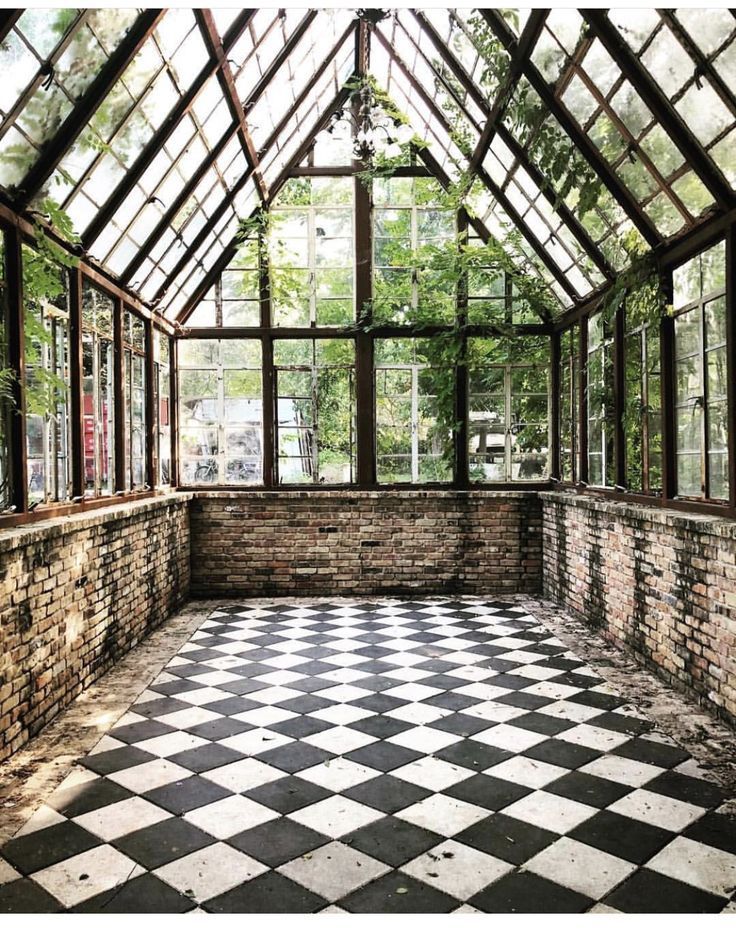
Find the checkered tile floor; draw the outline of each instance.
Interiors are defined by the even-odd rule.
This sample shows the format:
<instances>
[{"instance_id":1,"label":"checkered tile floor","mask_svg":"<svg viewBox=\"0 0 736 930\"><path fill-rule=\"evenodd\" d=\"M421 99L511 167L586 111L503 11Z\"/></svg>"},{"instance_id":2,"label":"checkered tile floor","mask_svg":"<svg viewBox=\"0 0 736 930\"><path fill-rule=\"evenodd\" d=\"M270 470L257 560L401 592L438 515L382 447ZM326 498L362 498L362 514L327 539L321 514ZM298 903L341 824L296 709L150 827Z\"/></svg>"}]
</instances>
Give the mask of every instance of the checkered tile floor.
<instances>
[{"instance_id":1,"label":"checkered tile floor","mask_svg":"<svg viewBox=\"0 0 736 930\"><path fill-rule=\"evenodd\" d=\"M691 758L621 698L533 617L512 603L465 598L450 600L315 603L311 606L228 607L215 611L96 748L0 853L0 912L186 912L474 912L717 912L736 909L736 822L715 810L725 799L719 786L705 779Z\"/></svg>"}]
</instances>

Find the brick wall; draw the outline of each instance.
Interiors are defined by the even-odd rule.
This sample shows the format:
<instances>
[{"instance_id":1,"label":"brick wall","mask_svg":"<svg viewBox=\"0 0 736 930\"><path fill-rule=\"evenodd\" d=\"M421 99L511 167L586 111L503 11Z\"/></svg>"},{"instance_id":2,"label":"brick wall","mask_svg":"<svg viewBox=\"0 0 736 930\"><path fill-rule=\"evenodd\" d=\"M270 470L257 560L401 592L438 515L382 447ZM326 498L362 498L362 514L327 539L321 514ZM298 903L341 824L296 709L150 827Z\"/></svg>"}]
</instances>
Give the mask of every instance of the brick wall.
<instances>
[{"instance_id":1,"label":"brick wall","mask_svg":"<svg viewBox=\"0 0 736 930\"><path fill-rule=\"evenodd\" d=\"M525 492L385 491L375 492L339 491L292 491L195 494L191 505L192 563L192 592L198 596L310 595L433 592L534 592L540 589L541 553L541 517L537 494Z\"/></svg>"},{"instance_id":2,"label":"brick wall","mask_svg":"<svg viewBox=\"0 0 736 930\"><path fill-rule=\"evenodd\" d=\"M167 496L50 520L0 533L0 761L10 755L149 632L169 616L188 596L190 559L188 521L189 495Z\"/></svg>"},{"instance_id":3,"label":"brick wall","mask_svg":"<svg viewBox=\"0 0 736 930\"><path fill-rule=\"evenodd\" d=\"M543 511L544 593L600 630L604 637L629 650L671 683L703 701L732 723L736 722L736 525L733 521L555 492L540 493Z\"/></svg>"}]
</instances>

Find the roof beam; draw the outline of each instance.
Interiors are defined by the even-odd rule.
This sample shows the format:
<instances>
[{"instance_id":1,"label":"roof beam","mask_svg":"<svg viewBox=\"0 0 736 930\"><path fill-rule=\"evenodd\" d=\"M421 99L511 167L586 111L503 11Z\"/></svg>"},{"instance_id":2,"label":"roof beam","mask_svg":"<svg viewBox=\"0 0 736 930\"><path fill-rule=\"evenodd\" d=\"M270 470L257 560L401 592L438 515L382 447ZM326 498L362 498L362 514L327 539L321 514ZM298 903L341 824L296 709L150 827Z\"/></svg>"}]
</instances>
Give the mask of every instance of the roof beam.
<instances>
[{"instance_id":1,"label":"roof beam","mask_svg":"<svg viewBox=\"0 0 736 930\"><path fill-rule=\"evenodd\" d=\"M574 303L579 297L555 262L550 257L536 236L528 227L524 220L518 213L505 194L482 168L478 168L476 172L491 194L495 197L537 254L539 258ZM452 130L445 117L432 98L419 83L381 32L377 30L375 34L378 39L427 107L431 110L434 117L449 136Z\"/></svg>"},{"instance_id":2,"label":"roof beam","mask_svg":"<svg viewBox=\"0 0 736 930\"><path fill-rule=\"evenodd\" d=\"M575 121L557 98L534 64L529 59L522 68L522 73L527 79L543 103L561 126L577 149L581 152L605 186L652 248L656 247L662 240L653 222L643 211L631 193L620 180L613 169L604 159L588 136L580 129ZM502 17L496 10L482 9L482 14L493 31L508 49L514 48L515 37Z\"/></svg>"},{"instance_id":3,"label":"roof beam","mask_svg":"<svg viewBox=\"0 0 736 930\"><path fill-rule=\"evenodd\" d=\"M219 65L212 58L201 70L189 88L145 146L98 212L82 236L83 246L87 251L112 219L115 214L182 120L206 83L217 72ZM236 19L224 40L223 44L226 52L234 45L255 14L255 10L244 10Z\"/></svg>"},{"instance_id":4,"label":"roof beam","mask_svg":"<svg viewBox=\"0 0 736 930\"><path fill-rule=\"evenodd\" d=\"M130 281L167 227L171 225L177 215L214 162L238 130L236 128L227 132L191 177L189 181L176 197L144 242L136 255L121 274L121 279L126 282ZM296 99L292 108L274 128L262 149L262 153L267 152L281 133L291 117L292 111L300 106L322 76L355 25L351 23L341 36L335 46L329 53ZM268 75L269 81L273 79L275 72ZM260 93L269 85L264 84Z\"/></svg>"},{"instance_id":5,"label":"roof beam","mask_svg":"<svg viewBox=\"0 0 736 930\"><path fill-rule=\"evenodd\" d=\"M548 14L548 10L532 10L518 41L510 52L511 58L508 71L497 93L496 98L487 118L486 124L470 161L471 171L482 164L497 128L505 114L525 65L528 61L543 28Z\"/></svg>"},{"instance_id":6,"label":"roof beam","mask_svg":"<svg viewBox=\"0 0 736 930\"><path fill-rule=\"evenodd\" d=\"M256 179L257 185L262 201L266 199L268 194L257 153L254 146L243 107L236 89L230 65L221 41L211 9L200 9L195 11L195 15L204 37L205 43L219 65L219 78L232 115L238 125L238 133Z\"/></svg>"},{"instance_id":7,"label":"roof beam","mask_svg":"<svg viewBox=\"0 0 736 930\"><path fill-rule=\"evenodd\" d=\"M294 155L286 165L270 189L270 202L274 199L296 165L302 161L312 143L314 138L327 124L333 113L343 107L352 92L343 86L327 108L305 136L305 140ZM190 316L196 306L212 285L219 275L236 253L240 239L235 236L220 258L202 280L176 318L176 323L180 325Z\"/></svg>"},{"instance_id":8,"label":"roof beam","mask_svg":"<svg viewBox=\"0 0 736 930\"><path fill-rule=\"evenodd\" d=\"M44 146L39 157L22 182L16 202L20 210L25 208L58 166L64 156L77 139L92 116L128 67L163 16L165 11L159 9L147 9L140 15L51 139Z\"/></svg>"},{"instance_id":9,"label":"roof beam","mask_svg":"<svg viewBox=\"0 0 736 930\"><path fill-rule=\"evenodd\" d=\"M558 200L552 187L526 151L501 121L496 124L496 131L525 171L529 174L546 199L573 233L602 274L611 281L615 276L615 271L578 218L564 202ZM490 113L488 103L460 62L450 51L424 15L417 11L411 11L421 26L427 33L436 49L450 69L456 79L486 115ZM462 107L462 102L456 98L458 105ZM470 120L469 116L463 107L463 111Z\"/></svg>"},{"instance_id":10,"label":"roof beam","mask_svg":"<svg viewBox=\"0 0 736 930\"><path fill-rule=\"evenodd\" d=\"M720 208L728 209L736 203L736 198L730 186L686 123L648 71L639 60L602 10L584 9L580 12L598 39L636 89L656 119L675 142L695 172L714 198Z\"/></svg>"},{"instance_id":11,"label":"roof beam","mask_svg":"<svg viewBox=\"0 0 736 930\"><path fill-rule=\"evenodd\" d=\"M4 40L12 28L21 16L24 10L20 9L10 9L0 13L0 41Z\"/></svg>"}]
</instances>

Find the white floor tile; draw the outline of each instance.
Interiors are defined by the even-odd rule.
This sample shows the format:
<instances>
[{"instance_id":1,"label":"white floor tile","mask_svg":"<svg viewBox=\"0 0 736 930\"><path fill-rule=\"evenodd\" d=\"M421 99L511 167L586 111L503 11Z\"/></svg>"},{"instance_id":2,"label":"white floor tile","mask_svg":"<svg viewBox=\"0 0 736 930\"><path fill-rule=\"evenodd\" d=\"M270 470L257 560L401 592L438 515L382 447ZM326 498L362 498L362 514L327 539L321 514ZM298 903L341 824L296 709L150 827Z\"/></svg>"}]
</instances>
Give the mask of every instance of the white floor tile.
<instances>
[{"instance_id":1,"label":"white floor tile","mask_svg":"<svg viewBox=\"0 0 736 930\"><path fill-rule=\"evenodd\" d=\"M335 839L354 831L384 816L381 812L339 795L338 794L292 813L290 818L318 832Z\"/></svg>"},{"instance_id":2,"label":"white floor tile","mask_svg":"<svg viewBox=\"0 0 736 930\"><path fill-rule=\"evenodd\" d=\"M156 869L154 874L170 885L199 903L223 893L268 871L267 866L223 843L217 843Z\"/></svg>"},{"instance_id":3,"label":"white floor tile","mask_svg":"<svg viewBox=\"0 0 736 930\"><path fill-rule=\"evenodd\" d=\"M642 789L637 789L609 806L611 811L676 832L683 830L706 812L703 808Z\"/></svg>"},{"instance_id":4,"label":"white floor tile","mask_svg":"<svg viewBox=\"0 0 736 930\"><path fill-rule=\"evenodd\" d=\"M736 855L692 840L686 837L678 836L647 863L647 868L664 874L674 879L696 886L715 895L730 896L736 886Z\"/></svg>"},{"instance_id":5,"label":"white floor tile","mask_svg":"<svg viewBox=\"0 0 736 930\"><path fill-rule=\"evenodd\" d=\"M395 816L425 829L430 830L444 836L453 836L481 820L486 819L489 815L488 810L466 802L440 794L435 794L399 812Z\"/></svg>"},{"instance_id":6,"label":"white floor tile","mask_svg":"<svg viewBox=\"0 0 736 930\"><path fill-rule=\"evenodd\" d=\"M146 870L111 846L104 845L80 854L33 874L33 879L67 908L73 907L96 895L109 890L124 882L141 874Z\"/></svg>"},{"instance_id":7,"label":"white floor tile","mask_svg":"<svg viewBox=\"0 0 736 930\"><path fill-rule=\"evenodd\" d=\"M248 798L235 795L189 811L182 816L186 820L218 839L226 839L246 830L275 819L279 816L276 812Z\"/></svg>"},{"instance_id":8,"label":"white floor tile","mask_svg":"<svg viewBox=\"0 0 736 930\"><path fill-rule=\"evenodd\" d=\"M401 867L401 871L406 873L419 880L461 900L468 899L499 878L512 871L514 867L508 863L457 842L450 840L434 848Z\"/></svg>"},{"instance_id":9,"label":"white floor tile","mask_svg":"<svg viewBox=\"0 0 736 930\"><path fill-rule=\"evenodd\" d=\"M587 845L563 836L561 839L544 849L525 864L524 870L532 872L596 900L601 898L633 872L637 868L634 864Z\"/></svg>"},{"instance_id":10,"label":"white floor tile","mask_svg":"<svg viewBox=\"0 0 736 930\"><path fill-rule=\"evenodd\" d=\"M597 809L582 803L553 795L542 790L538 790L524 797L504 808L503 814L561 834L567 832L597 813Z\"/></svg>"},{"instance_id":11,"label":"white floor tile","mask_svg":"<svg viewBox=\"0 0 736 930\"><path fill-rule=\"evenodd\" d=\"M390 871L388 866L341 843L334 842L319 848L308 854L279 867L277 871L329 901L335 901Z\"/></svg>"},{"instance_id":12,"label":"white floor tile","mask_svg":"<svg viewBox=\"0 0 736 930\"><path fill-rule=\"evenodd\" d=\"M167 819L172 816L169 812L139 797L123 800L75 817L73 821L86 830L108 842L127 834Z\"/></svg>"}]
</instances>

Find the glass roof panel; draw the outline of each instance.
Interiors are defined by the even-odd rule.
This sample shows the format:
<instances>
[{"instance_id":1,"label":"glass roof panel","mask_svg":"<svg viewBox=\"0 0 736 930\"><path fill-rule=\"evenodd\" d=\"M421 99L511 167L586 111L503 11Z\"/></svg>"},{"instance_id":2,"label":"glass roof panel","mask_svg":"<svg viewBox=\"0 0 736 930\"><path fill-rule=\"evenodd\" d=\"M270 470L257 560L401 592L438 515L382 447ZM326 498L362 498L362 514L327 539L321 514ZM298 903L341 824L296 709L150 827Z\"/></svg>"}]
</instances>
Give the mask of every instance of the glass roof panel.
<instances>
[{"instance_id":1,"label":"glass roof panel","mask_svg":"<svg viewBox=\"0 0 736 930\"><path fill-rule=\"evenodd\" d=\"M38 9L24 11L0 46L0 73L2 77L0 92L0 184L6 188L21 187L28 172L36 163L45 145L52 139L84 93L135 22L140 11L136 9L77 10L73 9Z\"/></svg>"}]
</instances>

